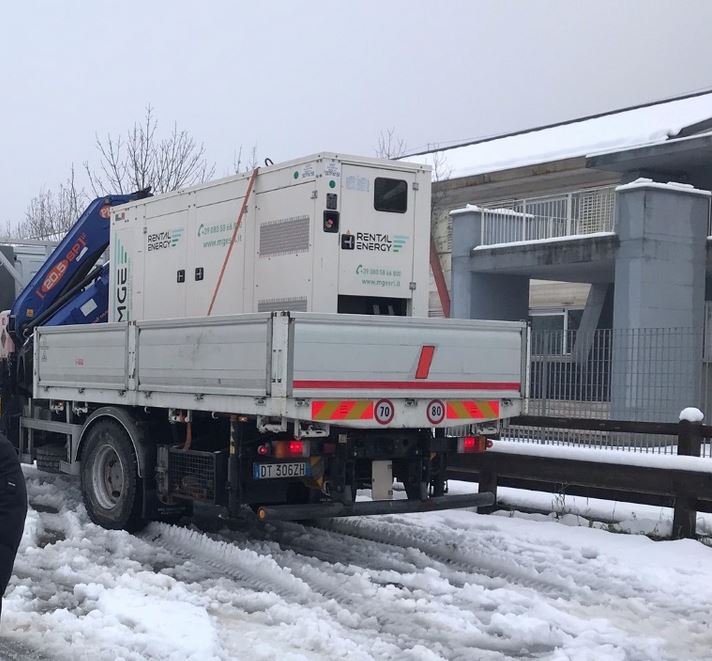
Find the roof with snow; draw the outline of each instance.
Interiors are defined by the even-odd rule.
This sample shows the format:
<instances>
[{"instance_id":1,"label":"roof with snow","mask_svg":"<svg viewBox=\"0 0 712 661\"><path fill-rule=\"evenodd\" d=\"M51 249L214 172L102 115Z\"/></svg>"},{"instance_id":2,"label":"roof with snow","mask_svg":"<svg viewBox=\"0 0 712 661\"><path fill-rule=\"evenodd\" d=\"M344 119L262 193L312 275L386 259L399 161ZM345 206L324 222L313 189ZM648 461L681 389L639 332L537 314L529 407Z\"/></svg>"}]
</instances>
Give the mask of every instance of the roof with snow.
<instances>
[{"instance_id":1,"label":"roof with snow","mask_svg":"<svg viewBox=\"0 0 712 661\"><path fill-rule=\"evenodd\" d=\"M712 92L691 97L678 99L541 129L433 151L425 154L402 157L403 161L434 165L434 154L443 157L451 179L599 153L658 143L679 136L688 135L712 129Z\"/></svg>"}]
</instances>

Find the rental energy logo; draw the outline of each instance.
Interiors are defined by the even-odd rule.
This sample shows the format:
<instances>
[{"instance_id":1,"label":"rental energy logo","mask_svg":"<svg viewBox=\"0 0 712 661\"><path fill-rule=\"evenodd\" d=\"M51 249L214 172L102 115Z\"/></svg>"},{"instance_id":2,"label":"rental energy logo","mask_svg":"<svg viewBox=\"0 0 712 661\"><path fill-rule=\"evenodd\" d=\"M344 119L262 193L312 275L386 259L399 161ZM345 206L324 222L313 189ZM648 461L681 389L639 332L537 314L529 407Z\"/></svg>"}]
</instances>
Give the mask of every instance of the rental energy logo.
<instances>
[{"instance_id":1,"label":"rental energy logo","mask_svg":"<svg viewBox=\"0 0 712 661\"><path fill-rule=\"evenodd\" d=\"M409 237L405 235L394 235L377 233L359 232L353 235L346 231L341 237L341 247L345 250L358 250L399 253L404 247Z\"/></svg>"},{"instance_id":2,"label":"rental energy logo","mask_svg":"<svg viewBox=\"0 0 712 661\"><path fill-rule=\"evenodd\" d=\"M121 241L117 239L115 245L114 263L116 264L116 321L129 321L129 308L128 304L129 294L129 274L130 260L127 252Z\"/></svg>"},{"instance_id":3,"label":"rental energy logo","mask_svg":"<svg viewBox=\"0 0 712 661\"><path fill-rule=\"evenodd\" d=\"M171 248L175 248L178 244L183 234L183 228L152 233L147 235L147 251L150 252Z\"/></svg>"}]
</instances>

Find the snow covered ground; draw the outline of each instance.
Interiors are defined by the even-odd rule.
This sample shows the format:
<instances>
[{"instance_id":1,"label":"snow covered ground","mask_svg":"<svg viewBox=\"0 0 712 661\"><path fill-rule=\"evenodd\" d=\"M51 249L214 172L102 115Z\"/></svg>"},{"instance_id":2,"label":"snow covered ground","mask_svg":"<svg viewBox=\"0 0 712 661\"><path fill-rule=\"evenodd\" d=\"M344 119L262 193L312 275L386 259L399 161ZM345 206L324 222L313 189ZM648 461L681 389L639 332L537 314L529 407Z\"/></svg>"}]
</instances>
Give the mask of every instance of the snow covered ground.
<instances>
[{"instance_id":1,"label":"snow covered ground","mask_svg":"<svg viewBox=\"0 0 712 661\"><path fill-rule=\"evenodd\" d=\"M570 511L558 520L535 514L477 515L468 511L336 520L309 527L293 523L266 525L180 527L154 523L138 536L102 529L88 522L75 481L26 468L31 507L15 573L6 596L0 633L0 657L11 659L181 659L408 659L412 660L537 658L552 659L709 659L712 651L712 549L696 541L655 542L643 536L617 534L580 524L582 519ZM458 482L453 491L472 487Z\"/></svg>"}]
</instances>

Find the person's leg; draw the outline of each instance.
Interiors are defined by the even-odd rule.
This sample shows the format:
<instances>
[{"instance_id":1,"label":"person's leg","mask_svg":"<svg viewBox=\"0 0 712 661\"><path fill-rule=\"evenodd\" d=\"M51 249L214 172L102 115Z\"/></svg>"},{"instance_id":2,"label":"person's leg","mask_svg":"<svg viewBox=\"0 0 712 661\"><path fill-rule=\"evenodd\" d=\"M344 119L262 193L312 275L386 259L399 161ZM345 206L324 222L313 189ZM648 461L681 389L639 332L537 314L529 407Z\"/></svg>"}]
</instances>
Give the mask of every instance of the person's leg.
<instances>
[{"instance_id":1,"label":"person's leg","mask_svg":"<svg viewBox=\"0 0 712 661\"><path fill-rule=\"evenodd\" d=\"M16 552L12 549L0 543L0 617L2 610L2 598L11 577Z\"/></svg>"},{"instance_id":2,"label":"person's leg","mask_svg":"<svg viewBox=\"0 0 712 661\"><path fill-rule=\"evenodd\" d=\"M0 477L0 616L2 611L1 601L11 576L18 547L22 537L27 509L27 497L24 476L19 468L10 474Z\"/></svg>"}]
</instances>

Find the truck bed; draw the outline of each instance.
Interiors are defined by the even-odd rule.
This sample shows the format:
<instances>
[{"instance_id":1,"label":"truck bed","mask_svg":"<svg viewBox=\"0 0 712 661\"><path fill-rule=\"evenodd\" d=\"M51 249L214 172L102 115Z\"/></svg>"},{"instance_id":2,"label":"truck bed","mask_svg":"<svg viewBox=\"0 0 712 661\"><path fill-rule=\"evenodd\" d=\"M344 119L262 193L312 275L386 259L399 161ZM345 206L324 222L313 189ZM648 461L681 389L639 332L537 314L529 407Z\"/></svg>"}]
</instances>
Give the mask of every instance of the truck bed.
<instances>
[{"instance_id":1,"label":"truck bed","mask_svg":"<svg viewBox=\"0 0 712 661\"><path fill-rule=\"evenodd\" d=\"M526 326L522 323L286 312L185 319L39 328L35 332L34 397L44 399L168 408L275 417L361 428L398 427L445 427L510 417L519 413L523 387Z\"/></svg>"}]
</instances>

